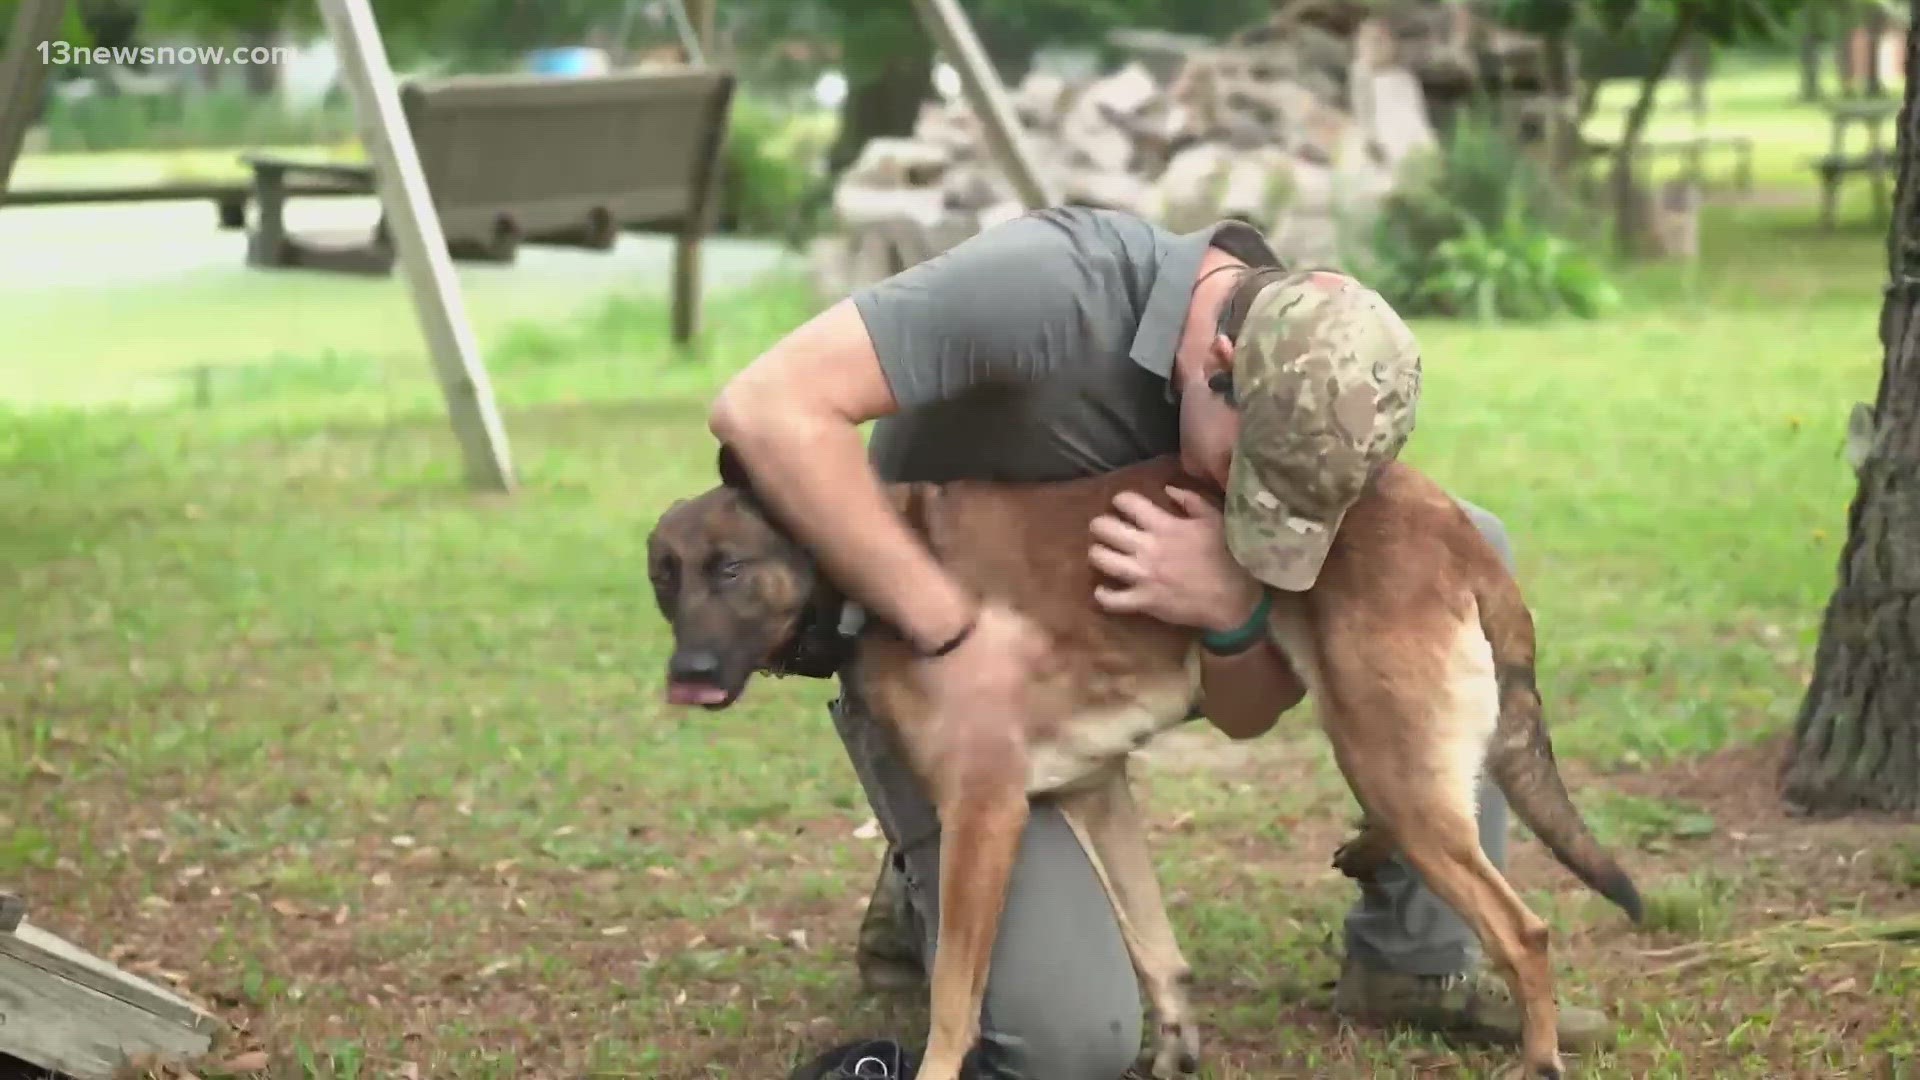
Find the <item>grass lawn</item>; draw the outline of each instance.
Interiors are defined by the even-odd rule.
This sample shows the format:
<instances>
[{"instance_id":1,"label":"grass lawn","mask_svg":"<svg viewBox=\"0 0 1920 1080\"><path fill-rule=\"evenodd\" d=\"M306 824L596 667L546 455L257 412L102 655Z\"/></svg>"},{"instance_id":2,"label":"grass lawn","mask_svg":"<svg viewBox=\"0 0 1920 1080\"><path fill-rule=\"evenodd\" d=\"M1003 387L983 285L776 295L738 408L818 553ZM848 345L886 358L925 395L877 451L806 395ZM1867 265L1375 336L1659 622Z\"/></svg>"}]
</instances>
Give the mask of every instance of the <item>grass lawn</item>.
<instances>
[{"instance_id":1,"label":"grass lawn","mask_svg":"<svg viewBox=\"0 0 1920 1080\"><path fill-rule=\"evenodd\" d=\"M650 296L575 321L504 330L490 357L525 489L512 499L469 495L420 359L321 350L227 373L208 407L0 413L0 784L0 879L26 891L36 922L211 1004L293 1077L776 1077L801 1053L858 1033L919 1030L920 1005L861 996L850 950L880 848L825 713L828 683L761 681L726 714L672 712L661 704L667 639L644 580L644 536L665 504L714 482L703 400L717 381L813 309L801 287L782 284L715 301L705 364L668 361L664 309ZM1882 929L1920 914L1920 841L1911 822L1790 820L1773 799L1772 755L1799 702L1852 491L1840 450L1848 407L1875 391L1882 227L1816 234L1800 180L1795 203L1716 208L1698 268L1640 268L1623 281L1629 304L1604 322L1514 327L1420 324L1429 382L1411 460L1507 520L1540 628L1542 691L1575 796L1651 897L1651 925L1630 928L1517 831L1510 873L1552 927L1564 995L1608 1008L1625 1029L1618 1047L1571 1062L1582 1075L1623 1077L1905 1075L1915 1055L1920 958ZM1324 1007L1350 888L1327 863L1352 811L1309 718L1242 745L1189 727L1148 752L1138 780L1176 927L1196 971L1210 1079L1494 1073L1514 1055L1337 1022Z\"/></svg>"}]
</instances>

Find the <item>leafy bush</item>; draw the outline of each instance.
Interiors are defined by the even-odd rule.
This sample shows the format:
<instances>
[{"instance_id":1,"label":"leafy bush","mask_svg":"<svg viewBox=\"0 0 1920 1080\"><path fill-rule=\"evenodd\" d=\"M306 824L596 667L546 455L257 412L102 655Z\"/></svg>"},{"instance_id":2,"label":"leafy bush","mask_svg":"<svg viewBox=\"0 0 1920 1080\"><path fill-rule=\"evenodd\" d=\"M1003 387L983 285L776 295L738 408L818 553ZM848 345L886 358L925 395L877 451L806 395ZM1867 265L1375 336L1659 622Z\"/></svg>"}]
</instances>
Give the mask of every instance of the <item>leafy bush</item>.
<instances>
[{"instance_id":1,"label":"leafy bush","mask_svg":"<svg viewBox=\"0 0 1920 1080\"><path fill-rule=\"evenodd\" d=\"M1538 319L1564 314L1595 318L1613 306L1618 296L1604 269L1575 238L1571 209L1546 173L1496 122L1463 116L1438 150L1410 164L1397 190L1384 203L1351 260L1370 284L1405 314L1489 319Z\"/></svg>"},{"instance_id":2,"label":"leafy bush","mask_svg":"<svg viewBox=\"0 0 1920 1080\"><path fill-rule=\"evenodd\" d=\"M823 123L811 113L788 113L754 96L738 95L735 99L723 156L717 225L721 231L756 236L778 236L798 241L811 233L815 224L808 200L819 181L825 146L831 137L830 117Z\"/></svg>"},{"instance_id":3,"label":"leafy bush","mask_svg":"<svg viewBox=\"0 0 1920 1080\"><path fill-rule=\"evenodd\" d=\"M354 135L354 119L344 98L330 100L322 107L300 111L288 110L276 96L247 94L243 89L222 89L209 91L145 95L104 93L72 99L49 98L44 109L51 150L65 152L230 147L338 142Z\"/></svg>"}]
</instances>

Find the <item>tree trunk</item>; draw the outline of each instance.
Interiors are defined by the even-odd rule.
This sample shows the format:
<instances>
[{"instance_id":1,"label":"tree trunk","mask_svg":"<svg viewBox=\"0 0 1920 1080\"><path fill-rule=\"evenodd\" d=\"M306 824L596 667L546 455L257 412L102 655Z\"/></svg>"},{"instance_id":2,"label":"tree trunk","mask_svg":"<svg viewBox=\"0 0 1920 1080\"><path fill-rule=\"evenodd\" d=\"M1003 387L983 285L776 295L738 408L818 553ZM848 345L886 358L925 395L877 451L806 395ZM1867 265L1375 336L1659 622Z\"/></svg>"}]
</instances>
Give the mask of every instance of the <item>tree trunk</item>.
<instances>
[{"instance_id":1,"label":"tree trunk","mask_svg":"<svg viewBox=\"0 0 1920 1080\"><path fill-rule=\"evenodd\" d=\"M933 52L931 45L923 40L911 44L905 43L891 55L868 65L848 65L848 92L840 110L839 132L828 156L828 175L837 178L858 156L862 148L874 137L911 135L923 103L932 97Z\"/></svg>"},{"instance_id":2,"label":"tree trunk","mask_svg":"<svg viewBox=\"0 0 1920 1080\"><path fill-rule=\"evenodd\" d=\"M241 48L249 50L247 66L242 67L243 83L248 94L255 96L270 96L278 90L280 83L280 71L277 59L271 50L283 44L282 34L273 30L247 30L239 35Z\"/></svg>"},{"instance_id":3,"label":"tree trunk","mask_svg":"<svg viewBox=\"0 0 1920 1080\"><path fill-rule=\"evenodd\" d=\"M1616 245L1621 256L1630 257L1636 253L1646 232L1645 211L1635 183L1635 160L1660 87L1692 29L1694 8L1689 5L1680 7L1666 40L1662 43L1641 83L1639 96L1627 116L1616 155L1612 180Z\"/></svg>"},{"instance_id":4,"label":"tree trunk","mask_svg":"<svg viewBox=\"0 0 1920 1080\"><path fill-rule=\"evenodd\" d=\"M1834 56L1842 98L1850 98L1858 96L1860 90L1859 73L1854 64L1853 46L1861 23L1860 13L1854 6L1844 5L1831 14L1836 20L1838 28L1834 38Z\"/></svg>"},{"instance_id":5,"label":"tree trunk","mask_svg":"<svg viewBox=\"0 0 1920 1080\"><path fill-rule=\"evenodd\" d=\"M1812 676L1794 729L1792 753L1782 772L1782 794L1790 804L1807 811L1844 813L1853 810L1913 811L1920 808L1920 546L1914 542L1920 535L1920 167L1920 117L1915 110L1915 81L1908 81L1897 136L1898 175L1889 245L1890 286L1885 295L1879 326L1885 364L1870 424L1859 441L1857 481L1835 590L1826 609ZM1907 60L1913 64L1915 39L1909 30ZM1920 24L1920 0L1911 0L1915 22Z\"/></svg>"},{"instance_id":6,"label":"tree trunk","mask_svg":"<svg viewBox=\"0 0 1920 1080\"><path fill-rule=\"evenodd\" d=\"M1583 117L1579 115L1578 105L1580 85L1577 53L1568 33L1561 31L1547 35L1545 43L1548 81L1554 103L1548 134L1549 161L1557 175L1564 176L1581 165L1584 157L1580 143Z\"/></svg>"},{"instance_id":7,"label":"tree trunk","mask_svg":"<svg viewBox=\"0 0 1920 1080\"><path fill-rule=\"evenodd\" d=\"M1884 81L1881 66L1881 42L1889 28L1886 11L1876 4L1869 9L1865 23L1866 27L1867 47L1865 62L1865 95L1875 99L1884 93Z\"/></svg>"},{"instance_id":8,"label":"tree trunk","mask_svg":"<svg viewBox=\"0 0 1920 1080\"><path fill-rule=\"evenodd\" d=\"M93 45L113 50L136 45L142 12L140 5L103 4L99 5L80 5L77 10L80 19L91 36Z\"/></svg>"},{"instance_id":9,"label":"tree trunk","mask_svg":"<svg viewBox=\"0 0 1920 1080\"><path fill-rule=\"evenodd\" d=\"M1821 73L1821 48L1826 19L1825 9L1810 3L1801 10L1800 63L1800 100L1804 103L1814 103L1822 100Z\"/></svg>"},{"instance_id":10,"label":"tree trunk","mask_svg":"<svg viewBox=\"0 0 1920 1080\"><path fill-rule=\"evenodd\" d=\"M828 151L825 172L803 197L786 234L789 244L796 247L830 205L837 182L872 137L911 135L923 103L934 96L932 77L935 55L932 43L905 2L891 9L891 14L868 14L862 23L862 0L844 0L851 8L842 14L842 71L848 82L847 95L840 106L838 132Z\"/></svg>"},{"instance_id":11,"label":"tree trunk","mask_svg":"<svg viewBox=\"0 0 1920 1080\"><path fill-rule=\"evenodd\" d=\"M1681 67L1687 84L1689 108L1698 127L1704 126L1708 109L1707 93L1711 74L1711 53L1709 42L1696 34L1685 43L1677 60Z\"/></svg>"}]
</instances>

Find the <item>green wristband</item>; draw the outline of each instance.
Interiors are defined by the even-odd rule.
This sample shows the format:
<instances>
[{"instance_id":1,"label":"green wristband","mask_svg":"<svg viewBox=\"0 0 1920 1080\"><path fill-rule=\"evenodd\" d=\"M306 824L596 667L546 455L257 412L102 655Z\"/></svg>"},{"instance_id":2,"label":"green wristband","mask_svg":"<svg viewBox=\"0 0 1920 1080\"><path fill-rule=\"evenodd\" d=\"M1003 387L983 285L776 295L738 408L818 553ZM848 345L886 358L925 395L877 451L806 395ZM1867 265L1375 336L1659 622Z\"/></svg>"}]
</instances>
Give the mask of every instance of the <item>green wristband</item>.
<instances>
[{"instance_id":1,"label":"green wristband","mask_svg":"<svg viewBox=\"0 0 1920 1080\"><path fill-rule=\"evenodd\" d=\"M1271 595L1263 588L1257 605L1246 621L1237 628L1223 633L1210 631L1203 634L1201 638L1202 647L1209 653L1225 656L1243 652L1262 639L1266 632L1266 626L1271 606Z\"/></svg>"}]
</instances>

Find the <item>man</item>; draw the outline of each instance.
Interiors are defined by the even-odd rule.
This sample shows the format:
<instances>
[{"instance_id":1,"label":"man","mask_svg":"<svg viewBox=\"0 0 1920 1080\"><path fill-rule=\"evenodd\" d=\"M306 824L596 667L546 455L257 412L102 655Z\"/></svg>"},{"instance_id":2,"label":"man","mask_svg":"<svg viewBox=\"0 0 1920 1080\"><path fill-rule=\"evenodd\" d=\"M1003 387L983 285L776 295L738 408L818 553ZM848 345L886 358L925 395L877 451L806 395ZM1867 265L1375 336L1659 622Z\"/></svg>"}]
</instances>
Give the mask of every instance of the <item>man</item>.
<instances>
[{"instance_id":1,"label":"man","mask_svg":"<svg viewBox=\"0 0 1920 1080\"><path fill-rule=\"evenodd\" d=\"M930 260L853 294L800 327L730 381L712 407L712 432L734 448L766 499L859 604L849 619L884 618L923 652L922 675L935 708L968 724L1019 714L1024 682L1048 644L1014 612L977 604L943 572L881 497L880 481L1065 480L1178 451L1188 472L1229 492L1227 515L1196 499L1175 515L1123 495L1094 526L1088 555L1113 583L1096 596L1105 610L1137 612L1208 632L1203 664L1204 715L1233 738L1258 736L1305 694L1280 652L1248 627L1264 587L1308 588L1334 532L1264 499L1247 499L1234 457L1259 456L1272 430L1240 432L1240 419L1314 407L1303 394L1279 404L1234 400L1236 358L1273 370L1332 364L1349 380L1398 379L1403 390L1418 391L1417 350L1410 332L1375 293L1336 273L1287 274L1256 229L1231 220L1182 236L1118 211L1054 207L990 228ZM1140 1050L1142 1002L1115 918L1090 863L1055 807L1037 800L1022 839L992 960L976 1071L982 1076L1034 1080L1119 1080ZM1519 1014L1495 979L1472 976L1479 948L1467 926L1398 863L1370 881L1346 921L1346 957L1334 1004L1344 1014L1518 1041ZM861 969L871 983L923 979L937 927L939 820L888 738L844 683L832 717L890 846L861 934ZM910 1052L878 1040L834 1049L795 1076L900 1077L913 1068ZM1413 393L1352 420L1376 432L1390 457L1412 430ZM1507 807L1491 786L1482 791L1482 843L1496 865L1503 860ZM1574 1050L1603 1034L1604 1016L1563 1006L1561 1044ZM1469 506L1476 522L1505 554L1505 534L1492 516ZM1379 461L1349 454L1324 467L1360 475ZM858 431L876 420L870 448Z\"/></svg>"}]
</instances>

